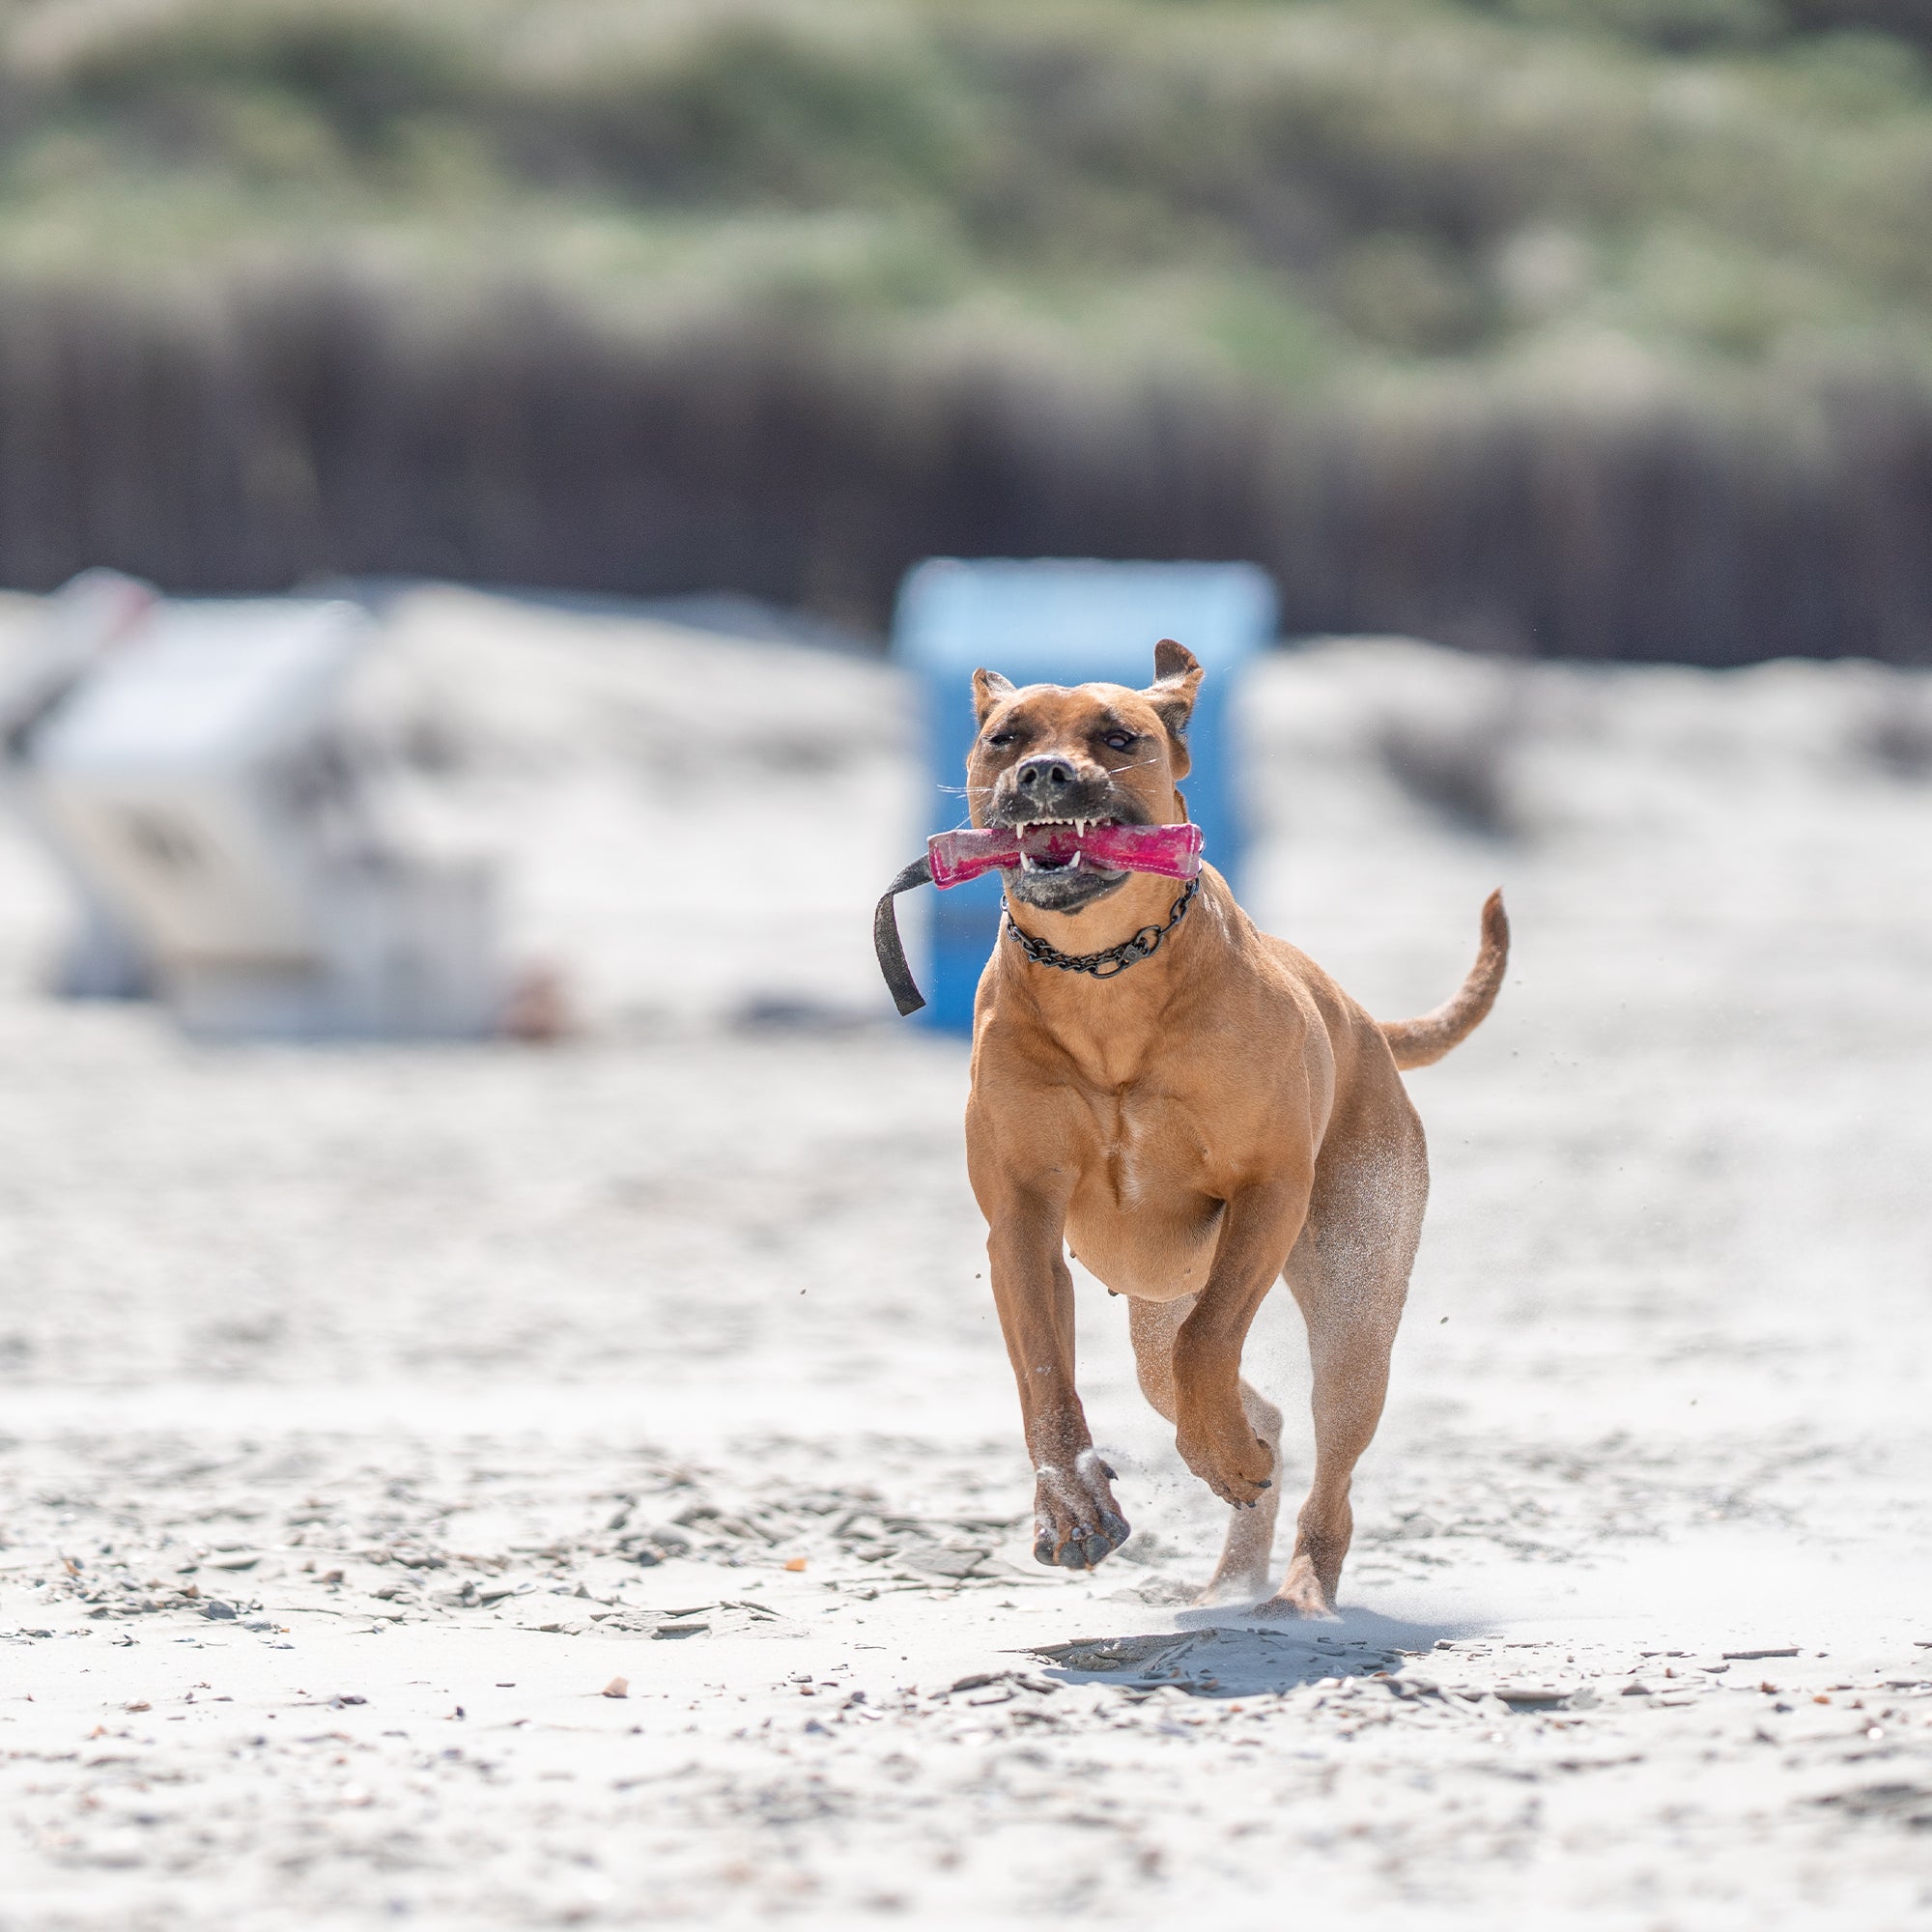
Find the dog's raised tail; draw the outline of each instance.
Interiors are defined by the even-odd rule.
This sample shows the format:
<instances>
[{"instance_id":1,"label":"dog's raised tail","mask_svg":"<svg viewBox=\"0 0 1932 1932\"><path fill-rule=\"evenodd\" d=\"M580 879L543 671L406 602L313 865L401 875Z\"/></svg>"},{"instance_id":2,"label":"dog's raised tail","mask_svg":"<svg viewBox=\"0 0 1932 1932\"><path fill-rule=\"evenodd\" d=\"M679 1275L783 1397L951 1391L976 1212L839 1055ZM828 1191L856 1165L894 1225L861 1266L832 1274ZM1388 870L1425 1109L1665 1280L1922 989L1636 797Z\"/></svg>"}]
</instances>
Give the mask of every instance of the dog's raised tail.
<instances>
[{"instance_id":1,"label":"dog's raised tail","mask_svg":"<svg viewBox=\"0 0 1932 1932\"><path fill-rule=\"evenodd\" d=\"M1500 890L1491 894L1483 906L1481 943L1478 955L1462 986L1448 1001L1424 1015L1406 1020L1381 1023L1381 1029L1399 1069L1407 1070L1435 1063L1460 1043L1485 1019L1497 998L1507 966L1510 933Z\"/></svg>"}]
</instances>

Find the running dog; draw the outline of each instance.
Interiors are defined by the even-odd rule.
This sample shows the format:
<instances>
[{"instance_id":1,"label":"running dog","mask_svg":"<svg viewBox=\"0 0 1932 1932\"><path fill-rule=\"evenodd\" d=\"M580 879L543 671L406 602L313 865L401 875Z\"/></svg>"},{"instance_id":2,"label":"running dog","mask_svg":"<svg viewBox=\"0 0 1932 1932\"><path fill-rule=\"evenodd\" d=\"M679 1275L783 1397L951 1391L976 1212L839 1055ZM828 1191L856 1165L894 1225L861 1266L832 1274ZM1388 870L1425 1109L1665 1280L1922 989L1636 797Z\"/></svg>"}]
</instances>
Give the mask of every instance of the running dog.
<instances>
[{"instance_id":1,"label":"running dog","mask_svg":"<svg viewBox=\"0 0 1932 1932\"><path fill-rule=\"evenodd\" d=\"M1163 639L1151 687L1014 685L983 668L973 677L980 730L967 764L973 824L1029 834L1007 879L1005 928L978 989L966 1136L971 1182L988 1225L991 1280L1037 1477L1036 1557L1044 1564L1092 1569L1130 1534L1089 1430L1074 1379L1074 1303L1067 1251L1126 1303L1142 1390L1172 1426L1185 1464L1236 1512L1206 1600L1264 1597L1271 1572L1281 1412L1241 1378L1245 1334L1275 1280L1285 1278L1305 1319L1312 1359L1316 1463L1286 1577L1264 1608L1272 1616L1330 1617L1351 1535L1350 1476L1378 1425L1429 1186L1424 1136L1399 1073L1435 1061L1464 1038L1492 1009L1506 970L1508 927L1499 893L1485 903L1478 960L1456 996L1421 1019L1378 1024L1299 950L1258 930L1211 867L1178 894L1174 879L1112 868L1077 848L1087 826L1183 824L1188 724L1203 672L1187 649Z\"/></svg>"}]
</instances>

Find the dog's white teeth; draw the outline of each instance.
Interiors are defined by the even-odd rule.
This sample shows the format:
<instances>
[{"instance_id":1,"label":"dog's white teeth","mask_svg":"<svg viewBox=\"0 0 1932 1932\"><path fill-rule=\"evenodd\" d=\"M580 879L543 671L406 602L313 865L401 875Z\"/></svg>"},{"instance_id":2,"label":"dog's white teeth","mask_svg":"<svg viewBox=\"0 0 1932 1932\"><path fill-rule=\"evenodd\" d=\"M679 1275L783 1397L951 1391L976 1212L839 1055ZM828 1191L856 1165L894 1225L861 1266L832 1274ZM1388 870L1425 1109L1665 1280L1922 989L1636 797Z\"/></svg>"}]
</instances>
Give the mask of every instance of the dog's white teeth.
<instances>
[{"instance_id":1,"label":"dog's white teeth","mask_svg":"<svg viewBox=\"0 0 1932 1932\"><path fill-rule=\"evenodd\" d=\"M1038 869L1037 864L1032 856L1021 852L1021 867L1024 872L1033 872Z\"/></svg>"}]
</instances>

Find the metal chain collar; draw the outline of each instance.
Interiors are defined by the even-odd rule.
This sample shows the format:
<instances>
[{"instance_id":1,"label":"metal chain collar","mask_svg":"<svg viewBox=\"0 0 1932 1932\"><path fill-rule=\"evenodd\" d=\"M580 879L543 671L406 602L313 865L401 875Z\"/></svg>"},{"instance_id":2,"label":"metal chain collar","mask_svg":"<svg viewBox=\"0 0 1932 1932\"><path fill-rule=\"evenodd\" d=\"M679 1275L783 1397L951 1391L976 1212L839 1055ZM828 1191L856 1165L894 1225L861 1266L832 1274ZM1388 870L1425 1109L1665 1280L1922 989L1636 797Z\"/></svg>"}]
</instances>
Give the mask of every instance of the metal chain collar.
<instances>
[{"instance_id":1,"label":"metal chain collar","mask_svg":"<svg viewBox=\"0 0 1932 1932\"><path fill-rule=\"evenodd\" d=\"M1184 916L1200 886L1198 876L1174 902L1165 926L1145 926L1124 941L1109 949L1085 955L1069 955L1019 928L1009 908L1006 915L1007 931L1033 962L1061 970L1090 974L1098 979L1111 979L1134 964L1152 955Z\"/></svg>"}]
</instances>

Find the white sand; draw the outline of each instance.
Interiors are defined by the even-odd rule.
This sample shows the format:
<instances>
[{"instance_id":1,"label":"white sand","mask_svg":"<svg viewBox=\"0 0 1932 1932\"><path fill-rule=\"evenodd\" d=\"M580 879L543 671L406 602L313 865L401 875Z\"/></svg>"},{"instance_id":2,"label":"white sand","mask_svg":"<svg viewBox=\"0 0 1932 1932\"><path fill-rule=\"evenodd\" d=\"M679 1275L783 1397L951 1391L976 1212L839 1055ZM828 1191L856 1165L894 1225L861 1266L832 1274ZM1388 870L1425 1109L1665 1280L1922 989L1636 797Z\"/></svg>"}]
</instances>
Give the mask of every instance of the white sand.
<instances>
[{"instance_id":1,"label":"white sand","mask_svg":"<svg viewBox=\"0 0 1932 1932\"><path fill-rule=\"evenodd\" d=\"M958 1149L963 1052L889 1017L866 940L871 897L910 846L906 700L888 671L833 658L724 647L693 667L673 640L439 592L401 613L412 665L463 664L459 775L414 808L520 857L518 945L567 964L590 1030L560 1050L201 1051L146 1009L60 1009L33 990L58 907L30 852L0 843L0 1929L748 1922L1287 1926L1344 1912L1360 1925L1687 1931L1932 1923L1931 1114L1932 785L1888 767L1871 741L1932 693L1869 668L1494 675L1413 645L1344 646L1270 663L1250 704L1260 838L1246 897L1385 1014L1432 1005L1464 970L1483 891L1507 885L1520 949L1503 1005L1469 1047L1411 1083L1432 1134L1436 1188L1388 1418L1361 1475L1344 1624L1260 1636L1175 1603L1207 1569L1221 1518L1133 1393L1118 1308L1083 1283L1084 1391L1137 1538L1092 1578L1048 1574L1026 1556L1030 1489ZM1396 785L1377 743L1391 728L1452 775L1503 739L1512 840L1458 831ZM1251 1354L1263 1380L1300 1398L1292 1311L1267 1309ZM749 891L734 861L774 823L801 839L806 861ZM822 1024L751 1028L733 1018L759 999L812 1007Z\"/></svg>"}]
</instances>

